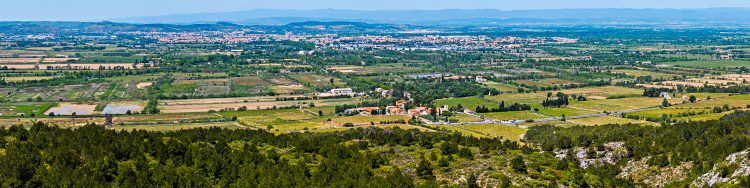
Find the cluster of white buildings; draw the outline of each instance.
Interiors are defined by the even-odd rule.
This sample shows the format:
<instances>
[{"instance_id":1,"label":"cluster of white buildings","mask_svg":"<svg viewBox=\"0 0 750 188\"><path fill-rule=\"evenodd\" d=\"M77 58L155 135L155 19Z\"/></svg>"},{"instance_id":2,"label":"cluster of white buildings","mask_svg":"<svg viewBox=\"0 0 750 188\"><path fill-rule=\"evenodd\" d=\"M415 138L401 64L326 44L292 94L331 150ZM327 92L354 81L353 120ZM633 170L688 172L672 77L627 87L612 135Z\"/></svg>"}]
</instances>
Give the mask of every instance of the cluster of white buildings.
<instances>
[{"instance_id":1,"label":"cluster of white buildings","mask_svg":"<svg viewBox=\"0 0 750 188\"><path fill-rule=\"evenodd\" d=\"M452 36L432 35L410 36L370 35L342 36L335 34L315 34L317 35L287 33L283 34L252 34L251 30L228 30L226 31L175 32L147 32L143 31L127 32L123 32L123 34L129 34L158 40L161 43L238 43L260 41L281 41L285 40L296 41L310 42L321 48L325 48L343 50L356 50L368 48L372 48L388 50L423 50L427 49L440 50L453 50L486 48L499 49L511 49L526 45L577 43L579 39L559 37L495 37L483 35L472 36L468 35L460 36ZM300 54L305 55L314 51L301 51Z\"/></svg>"}]
</instances>

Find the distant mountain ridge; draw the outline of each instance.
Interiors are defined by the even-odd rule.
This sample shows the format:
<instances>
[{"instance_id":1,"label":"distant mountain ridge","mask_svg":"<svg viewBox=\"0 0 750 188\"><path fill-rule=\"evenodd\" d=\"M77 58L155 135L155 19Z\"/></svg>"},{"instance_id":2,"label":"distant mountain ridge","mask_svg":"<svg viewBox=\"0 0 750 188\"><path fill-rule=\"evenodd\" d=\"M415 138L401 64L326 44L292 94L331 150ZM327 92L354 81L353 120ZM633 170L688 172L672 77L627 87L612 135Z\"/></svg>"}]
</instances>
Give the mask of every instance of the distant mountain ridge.
<instances>
[{"instance_id":1,"label":"distant mountain ridge","mask_svg":"<svg viewBox=\"0 0 750 188\"><path fill-rule=\"evenodd\" d=\"M397 24L442 24L446 22L451 24L464 25L464 22L472 20L484 23L497 23L527 21L533 22L541 20L546 23L552 20L598 20L604 22L688 22L711 23L719 22L726 23L744 23L750 21L750 8L717 8L695 9L629 9L608 8L604 9L563 9L529 10L465 9L425 10L375 10L371 11L326 9L306 10L257 9L244 11L211 13L178 14L158 16L138 17L107 19L107 21L126 23L155 23L186 24L228 22L245 25L283 25L295 22L316 21L340 21Z\"/></svg>"}]
</instances>

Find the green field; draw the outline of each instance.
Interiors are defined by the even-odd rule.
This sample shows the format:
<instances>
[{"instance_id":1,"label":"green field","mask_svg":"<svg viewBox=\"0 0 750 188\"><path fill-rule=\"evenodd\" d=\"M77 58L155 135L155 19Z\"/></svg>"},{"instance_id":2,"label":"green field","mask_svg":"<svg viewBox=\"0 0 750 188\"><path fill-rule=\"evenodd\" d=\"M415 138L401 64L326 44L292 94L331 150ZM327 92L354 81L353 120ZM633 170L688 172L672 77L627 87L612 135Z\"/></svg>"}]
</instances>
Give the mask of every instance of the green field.
<instances>
[{"instance_id":1,"label":"green field","mask_svg":"<svg viewBox=\"0 0 750 188\"><path fill-rule=\"evenodd\" d=\"M441 99L436 101L437 105L437 106L441 107L445 105L452 106L456 106L460 104L463 108L469 109L471 110L475 110L477 106L481 106L484 105L488 108L496 108L500 105L492 103L479 99L471 97L467 97L465 98L461 98Z\"/></svg>"},{"instance_id":2,"label":"green field","mask_svg":"<svg viewBox=\"0 0 750 188\"><path fill-rule=\"evenodd\" d=\"M480 118L475 117L463 114L459 114L452 117L449 117L449 121L450 119L452 123L455 119L456 122L471 122L482 121L482 119Z\"/></svg>"},{"instance_id":3,"label":"green field","mask_svg":"<svg viewBox=\"0 0 750 188\"><path fill-rule=\"evenodd\" d=\"M731 93L685 93L687 94L683 94L688 97L688 100L690 96L694 96L697 98L695 99L702 100L707 99L707 97L715 98L720 97L727 96ZM678 95L674 97L682 97L682 94L678 94Z\"/></svg>"},{"instance_id":4,"label":"green field","mask_svg":"<svg viewBox=\"0 0 750 188\"><path fill-rule=\"evenodd\" d=\"M90 63L128 63L132 64L133 63L137 60L138 61L142 61L144 57L135 56L127 57L107 56L102 56L98 57L86 57L78 61L78 62L83 64Z\"/></svg>"},{"instance_id":5,"label":"green field","mask_svg":"<svg viewBox=\"0 0 750 188\"><path fill-rule=\"evenodd\" d=\"M624 73L629 76L637 77L646 76L650 76L654 79L658 78L663 79L671 79L675 76L681 77L681 75L663 73L653 72L640 70L622 69L616 69L611 72Z\"/></svg>"},{"instance_id":6,"label":"green field","mask_svg":"<svg viewBox=\"0 0 750 188\"><path fill-rule=\"evenodd\" d=\"M725 59L721 59L719 60L715 60L693 61L688 61L666 62L661 62L661 64L674 65L684 66L689 67L693 67L714 68L725 67L729 68L746 67L750 65L750 61L736 60Z\"/></svg>"},{"instance_id":7,"label":"green field","mask_svg":"<svg viewBox=\"0 0 750 188\"><path fill-rule=\"evenodd\" d=\"M523 120L536 119L547 118L547 116L542 115L534 113L527 111L513 111L509 112L500 112L486 113L476 114L487 118L503 120L511 120L516 119Z\"/></svg>"},{"instance_id":8,"label":"green field","mask_svg":"<svg viewBox=\"0 0 750 188\"><path fill-rule=\"evenodd\" d=\"M548 79L543 79L539 80L540 82L549 83L547 84L562 85L579 84L581 83L573 81L559 79L555 78L550 78Z\"/></svg>"},{"instance_id":9,"label":"green field","mask_svg":"<svg viewBox=\"0 0 750 188\"><path fill-rule=\"evenodd\" d=\"M585 109L598 111L602 112L606 111L611 112L644 108L658 106L662 104L663 98L658 98L637 97L633 98L610 99L602 100L575 101L571 101L569 106ZM674 103L680 101L681 103L682 99L673 99L669 102Z\"/></svg>"},{"instance_id":10,"label":"green field","mask_svg":"<svg viewBox=\"0 0 750 188\"><path fill-rule=\"evenodd\" d=\"M571 119L567 120L568 122L581 125L592 126L596 125L615 124L626 124L630 123L639 124L654 125L654 123L643 121L617 117L609 115L605 115L607 116L600 116L583 118Z\"/></svg>"},{"instance_id":11,"label":"green field","mask_svg":"<svg viewBox=\"0 0 750 188\"><path fill-rule=\"evenodd\" d=\"M521 86L530 86L545 87L552 86L554 85L539 82L527 80L514 80L513 82L520 84L521 84Z\"/></svg>"},{"instance_id":12,"label":"green field","mask_svg":"<svg viewBox=\"0 0 750 188\"><path fill-rule=\"evenodd\" d=\"M662 57L677 58L698 59L711 59L715 57L715 56L704 54L657 54L656 56Z\"/></svg>"},{"instance_id":13,"label":"green field","mask_svg":"<svg viewBox=\"0 0 750 188\"><path fill-rule=\"evenodd\" d=\"M311 128L316 127L320 127L323 125L313 126L308 124L300 125L301 121L299 120L307 120L319 117L308 112L307 112L296 109L284 109L280 110L255 110L243 111L221 112L217 113L227 118L237 117L237 120L247 125L253 126L261 128L266 128L267 126L282 127L286 126L288 128L282 130L287 130L296 127L302 128L306 127Z\"/></svg>"},{"instance_id":14,"label":"green field","mask_svg":"<svg viewBox=\"0 0 750 188\"><path fill-rule=\"evenodd\" d=\"M691 103L672 106L671 108L693 108L700 109L718 107L722 107L726 104L730 107L739 107L744 108L750 105L750 95L733 95L735 96L730 96L716 99L701 101L695 103Z\"/></svg>"},{"instance_id":15,"label":"green field","mask_svg":"<svg viewBox=\"0 0 750 188\"><path fill-rule=\"evenodd\" d=\"M732 111L725 111L727 112L717 113L712 113L699 115L693 116L682 117L672 118L678 121L701 121L716 120L727 114L734 112Z\"/></svg>"},{"instance_id":16,"label":"green field","mask_svg":"<svg viewBox=\"0 0 750 188\"><path fill-rule=\"evenodd\" d=\"M516 94L505 94L490 96L485 96L486 99L489 99L498 102L505 102L506 106L511 105L515 103L524 104L531 104L542 103L546 98L546 92L544 95L540 93L541 94L527 93L520 93Z\"/></svg>"},{"instance_id":17,"label":"green field","mask_svg":"<svg viewBox=\"0 0 750 188\"><path fill-rule=\"evenodd\" d=\"M711 110L703 109L653 109L655 110L650 110L634 112L627 113L626 115L630 116L631 115L636 115L640 117L641 118L648 118L646 117L655 118L659 118L663 116L661 115L666 115L670 117L675 118L681 117L685 114L691 112L698 114L696 113L711 113Z\"/></svg>"},{"instance_id":18,"label":"green field","mask_svg":"<svg viewBox=\"0 0 750 188\"><path fill-rule=\"evenodd\" d=\"M539 109L539 113L550 115L550 116L561 117L562 115L569 116L589 115L598 113L600 112L579 109L567 107L555 108L543 108L540 103L535 105L532 105L532 109L535 108Z\"/></svg>"},{"instance_id":19,"label":"green field","mask_svg":"<svg viewBox=\"0 0 750 188\"><path fill-rule=\"evenodd\" d=\"M565 94L572 95L572 94L581 95L591 99L606 99L606 96L612 95L625 94L643 94L643 90L639 89L630 88L617 86L606 86L604 87L591 87L571 89L567 89L553 92L554 93L561 92ZM538 92L541 94L547 92Z\"/></svg>"},{"instance_id":20,"label":"green field","mask_svg":"<svg viewBox=\"0 0 750 188\"><path fill-rule=\"evenodd\" d=\"M493 88L499 91L508 93L511 92L516 92L518 91L518 87L511 85L507 84L488 81L489 82L484 82L483 81L482 86L490 88Z\"/></svg>"},{"instance_id":21,"label":"green field","mask_svg":"<svg viewBox=\"0 0 750 188\"><path fill-rule=\"evenodd\" d=\"M120 82L139 81L151 81L155 80L161 76L158 75L140 75L136 76L131 76L113 77L105 78L105 80L109 81Z\"/></svg>"}]
</instances>

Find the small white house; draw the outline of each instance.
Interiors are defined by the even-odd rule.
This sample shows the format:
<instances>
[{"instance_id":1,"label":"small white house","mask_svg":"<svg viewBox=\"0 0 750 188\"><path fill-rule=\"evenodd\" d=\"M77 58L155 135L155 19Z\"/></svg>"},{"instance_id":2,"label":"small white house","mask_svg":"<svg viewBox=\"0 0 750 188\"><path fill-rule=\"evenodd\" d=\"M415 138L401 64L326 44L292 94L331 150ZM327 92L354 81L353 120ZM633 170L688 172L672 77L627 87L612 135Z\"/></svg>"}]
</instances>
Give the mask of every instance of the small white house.
<instances>
[{"instance_id":1,"label":"small white house","mask_svg":"<svg viewBox=\"0 0 750 188\"><path fill-rule=\"evenodd\" d=\"M487 81L481 76L476 76L476 81L478 82L482 82Z\"/></svg>"},{"instance_id":2,"label":"small white house","mask_svg":"<svg viewBox=\"0 0 750 188\"><path fill-rule=\"evenodd\" d=\"M350 88L342 88L338 89L331 89L329 92L333 94L349 94L353 93L353 90Z\"/></svg>"},{"instance_id":3,"label":"small white house","mask_svg":"<svg viewBox=\"0 0 750 188\"><path fill-rule=\"evenodd\" d=\"M669 93L665 92L660 92L659 96L661 97L659 98L671 99L671 95L670 97Z\"/></svg>"}]
</instances>

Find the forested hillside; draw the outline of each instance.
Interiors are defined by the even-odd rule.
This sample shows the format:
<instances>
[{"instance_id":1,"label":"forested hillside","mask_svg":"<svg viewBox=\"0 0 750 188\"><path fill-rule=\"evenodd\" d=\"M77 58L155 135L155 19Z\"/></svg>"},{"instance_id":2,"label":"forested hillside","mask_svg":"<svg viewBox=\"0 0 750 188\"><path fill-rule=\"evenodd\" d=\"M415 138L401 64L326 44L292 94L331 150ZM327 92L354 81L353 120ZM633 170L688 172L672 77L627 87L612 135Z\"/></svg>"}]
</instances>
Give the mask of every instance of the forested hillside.
<instances>
[{"instance_id":1,"label":"forested hillside","mask_svg":"<svg viewBox=\"0 0 750 188\"><path fill-rule=\"evenodd\" d=\"M0 129L0 136L4 137L0 158L0 182L3 187L149 187L153 186L180 187L360 187L433 187L440 185L483 186L539 186L566 185L575 186L598 185L619 185L628 182L617 178L603 169L615 168L611 165L583 170L570 160L558 160L549 154L540 153L536 150L511 141L496 139L480 139L452 134L413 130L370 128L360 128L342 132L309 134L299 133L276 135L260 130L200 128L170 132L126 131L108 130L100 126L92 124L75 129L60 128L36 122L29 130L18 126ZM582 179L583 176L600 178Z\"/></svg>"}]
</instances>

